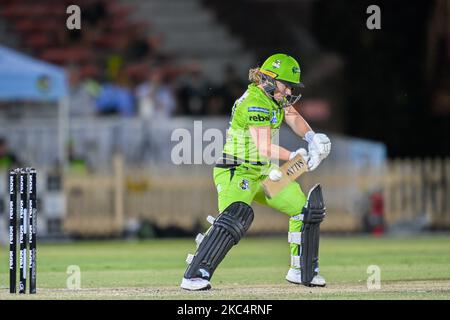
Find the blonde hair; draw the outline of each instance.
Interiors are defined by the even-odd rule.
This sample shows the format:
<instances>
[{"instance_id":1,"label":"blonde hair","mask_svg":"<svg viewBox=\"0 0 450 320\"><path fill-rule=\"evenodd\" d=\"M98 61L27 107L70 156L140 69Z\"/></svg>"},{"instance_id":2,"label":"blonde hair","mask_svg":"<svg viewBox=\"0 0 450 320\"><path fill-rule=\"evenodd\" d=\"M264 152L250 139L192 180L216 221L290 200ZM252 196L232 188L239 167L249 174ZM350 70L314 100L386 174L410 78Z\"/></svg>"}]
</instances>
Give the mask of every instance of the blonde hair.
<instances>
[{"instance_id":1,"label":"blonde hair","mask_svg":"<svg viewBox=\"0 0 450 320\"><path fill-rule=\"evenodd\" d=\"M259 68L253 68L249 70L249 74L248 77L249 81L258 85L260 84L262 80L261 73Z\"/></svg>"}]
</instances>

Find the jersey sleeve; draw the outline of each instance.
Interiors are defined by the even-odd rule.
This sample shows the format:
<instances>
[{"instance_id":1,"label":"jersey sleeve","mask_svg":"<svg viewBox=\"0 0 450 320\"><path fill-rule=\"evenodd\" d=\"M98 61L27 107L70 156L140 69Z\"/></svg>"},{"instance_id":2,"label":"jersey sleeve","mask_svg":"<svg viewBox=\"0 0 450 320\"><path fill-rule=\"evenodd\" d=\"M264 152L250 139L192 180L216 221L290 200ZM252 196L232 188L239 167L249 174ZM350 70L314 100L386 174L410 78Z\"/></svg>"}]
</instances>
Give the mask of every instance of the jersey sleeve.
<instances>
[{"instance_id":1,"label":"jersey sleeve","mask_svg":"<svg viewBox=\"0 0 450 320\"><path fill-rule=\"evenodd\" d=\"M271 117L272 111L272 107L270 103L259 97L257 92L255 92L250 88L239 102L236 109L235 116L236 120L239 124L241 128L246 129L251 126L270 126Z\"/></svg>"}]
</instances>

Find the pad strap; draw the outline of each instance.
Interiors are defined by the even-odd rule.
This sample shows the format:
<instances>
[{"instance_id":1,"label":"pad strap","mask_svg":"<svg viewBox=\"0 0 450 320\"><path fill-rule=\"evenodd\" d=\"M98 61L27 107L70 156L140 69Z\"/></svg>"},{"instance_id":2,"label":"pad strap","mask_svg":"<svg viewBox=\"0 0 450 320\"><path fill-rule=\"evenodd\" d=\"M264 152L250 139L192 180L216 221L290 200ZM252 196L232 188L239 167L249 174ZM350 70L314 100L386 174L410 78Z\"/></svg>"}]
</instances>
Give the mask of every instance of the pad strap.
<instances>
[{"instance_id":1,"label":"pad strap","mask_svg":"<svg viewBox=\"0 0 450 320\"><path fill-rule=\"evenodd\" d=\"M301 241L302 233L300 232L289 232L288 235L288 242L296 244L301 245Z\"/></svg>"},{"instance_id":2,"label":"pad strap","mask_svg":"<svg viewBox=\"0 0 450 320\"><path fill-rule=\"evenodd\" d=\"M301 267L300 262L300 256L291 255L291 267L293 267L300 268Z\"/></svg>"}]
</instances>

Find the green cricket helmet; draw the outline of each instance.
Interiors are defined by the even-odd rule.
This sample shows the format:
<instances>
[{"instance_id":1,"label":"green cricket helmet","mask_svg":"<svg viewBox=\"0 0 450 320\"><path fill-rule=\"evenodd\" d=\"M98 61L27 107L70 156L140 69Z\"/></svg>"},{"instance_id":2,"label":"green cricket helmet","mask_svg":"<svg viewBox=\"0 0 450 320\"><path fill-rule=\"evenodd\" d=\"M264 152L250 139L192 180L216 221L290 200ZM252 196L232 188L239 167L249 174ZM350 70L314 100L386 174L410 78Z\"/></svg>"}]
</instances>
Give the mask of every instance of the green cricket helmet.
<instances>
[{"instance_id":1,"label":"green cricket helmet","mask_svg":"<svg viewBox=\"0 0 450 320\"><path fill-rule=\"evenodd\" d=\"M298 63L293 57L286 54L274 54L267 59L260 68L261 72L279 81L286 83L290 87L305 87L300 81L301 71Z\"/></svg>"},{"instance_id":2,"label":"green cricket helmet","mask_svg":"<svg viewBox=\"0 0 450 320\"><path fill-rule=\"evenodd\" d=\"M285 54L275 54L266 59L266 60L260 68L264 80L269 83L264 88L268 94L272 95L276 87L274 80L280 81L290 88L291 88L291 95L286 97L287 103L288 104L292 105L300 99L301 95L299 89L304 87L303 83L300 81L301 73L300 67L297 61L292 56Z\"/></svg>"}]
</instances>

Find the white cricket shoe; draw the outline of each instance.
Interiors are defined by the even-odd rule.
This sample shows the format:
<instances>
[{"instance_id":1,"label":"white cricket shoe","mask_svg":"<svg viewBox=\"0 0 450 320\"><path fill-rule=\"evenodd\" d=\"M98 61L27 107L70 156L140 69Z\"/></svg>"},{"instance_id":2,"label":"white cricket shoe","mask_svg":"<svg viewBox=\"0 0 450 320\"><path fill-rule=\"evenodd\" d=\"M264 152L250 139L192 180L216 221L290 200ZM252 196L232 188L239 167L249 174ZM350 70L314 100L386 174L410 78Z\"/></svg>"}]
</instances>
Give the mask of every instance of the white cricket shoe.
<instances>
[{"instance_id":1,"label":"white cricket shoe","mask_svg":"<svg viewBox=\"0 0 450 320\"><path fill-rule=\"evenodd\" d=\"M301 270L292 268L290 268L286 276L286 280L292 283L301 284L303 284L301 280ZM320 275L315 275L317 276L314 276L310 284L305 284L303 285L310 286L318 286L322 287L326 286L326 282L324 278Z\"/></svg>"},{"instance_id":2,"label":"white cricket shoe","mask_svg":"<svg viewBox=\"0 0 450 320\"><path fill-rule=\"evenodd\" d=\"M203 290L207 290L211 289L211 286L209 281L201 278L193 278L189 279L183 278L182 282L180 286L182 288L186 290L197 291Z\"/></svg>"}]
</instances>

